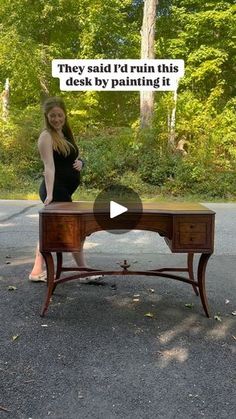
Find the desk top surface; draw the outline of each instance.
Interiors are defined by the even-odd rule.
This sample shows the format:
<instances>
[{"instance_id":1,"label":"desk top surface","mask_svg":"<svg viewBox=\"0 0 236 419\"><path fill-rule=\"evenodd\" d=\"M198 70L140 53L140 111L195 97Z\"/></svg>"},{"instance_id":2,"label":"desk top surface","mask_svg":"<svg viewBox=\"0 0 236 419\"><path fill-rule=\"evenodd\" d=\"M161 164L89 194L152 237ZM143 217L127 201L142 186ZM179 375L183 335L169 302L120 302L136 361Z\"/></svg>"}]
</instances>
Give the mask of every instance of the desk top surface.
<instances>
[{"instance_id":1,"label":"desk top surface","mask_svg":"<svg viewBox=\"0 0 236 419\"><path fill-rule=\"evenodd\" d=\"M215 214L213 211L202 205L197 203L167 202L143 202L143 213L152 213L156 214L158 213L169 214L173 215L174 214L206 214L211 215ZM46 214L52 214L50 213L59 214L93 214L93 210L94 202L90 201L79 201L77 202L62 202L52 203L40 210L39 213ZM106 202L102 208L95 212L107 213L110 211ZM135 212L135 204L131 204L131 209L129 206L129 212Z\"/></svg>"}]
</instances>

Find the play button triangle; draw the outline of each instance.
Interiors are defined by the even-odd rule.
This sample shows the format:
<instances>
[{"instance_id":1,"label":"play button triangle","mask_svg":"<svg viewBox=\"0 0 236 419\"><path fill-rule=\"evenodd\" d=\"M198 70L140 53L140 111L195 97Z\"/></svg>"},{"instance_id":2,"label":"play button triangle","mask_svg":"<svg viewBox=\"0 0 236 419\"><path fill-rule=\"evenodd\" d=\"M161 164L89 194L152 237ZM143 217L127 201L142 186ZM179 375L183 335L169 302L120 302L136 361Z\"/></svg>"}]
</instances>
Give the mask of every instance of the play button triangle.
<instances>
[{"instance_id":1,"label":"play button triangle","mask_svg":"<svg viewBox=\"0 0 236 419\"><path fill-rule=\"evenodd\" d=\"M110 201L110 218L114 218L124 213L124 212L128 211L128 208L124 207L126 206L121 205L114 201Z\"/></svg>"}]
</instances>

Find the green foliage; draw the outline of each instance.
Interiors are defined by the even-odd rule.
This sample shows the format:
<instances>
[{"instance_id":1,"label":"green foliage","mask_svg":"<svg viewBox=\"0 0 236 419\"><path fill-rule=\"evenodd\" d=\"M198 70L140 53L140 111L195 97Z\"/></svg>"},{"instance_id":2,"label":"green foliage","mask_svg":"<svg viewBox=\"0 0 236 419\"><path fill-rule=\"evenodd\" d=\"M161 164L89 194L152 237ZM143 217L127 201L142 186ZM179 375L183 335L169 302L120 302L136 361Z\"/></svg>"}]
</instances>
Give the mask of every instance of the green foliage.
<instances>
[{"instance_id":1,"label":"green foliage","mask_svg":"<svg viewBox=\"0 0 236 419\"><path fill-rule=\"evenodd\" d=\"M40 170L42 173L42 164L40 161L37 148L37 140L40 130L40 113L38 108L28 107L22 112L15 112L15 115L6 122L5 121L0 123L0 135L2 139L0 148L2 167L2 171L4 167L6 177L6 181L8 185L14 184L14 177L17 184L21 181L22 177L28 177L33 179L38 177Z\"/></svg>"},{"instance_id":2,"label":"green foliage","mask_svg":"<svg viewBox=\"0 0 236 419\"><path fill-rule=\"evenodd\" d=\"M235 84L235 20L236 8L234 0L209 1L199 0L160 0L157 11L156 38L156 58L181 58L185 60L185 75L179 85L176 113L175 146L184 138L185 157L169 146L169 122L174 105L173 94L169 92L156 92L155 97L155 111L151 130L139 130L139 93L132 92L60 92L58 80L51 77L51 60L55 58L139 58L143 0L48 0L0 0L0 27L1 35L0 58L0 88L2 92L6 78L10 79L10 106L8 121L0 120L0 188L18 189L21 184L29 185L40 177L42 170L37 148L37 139L42 126L40 104L47 95L60 95L65 99L69 112L69 118L82 155L87 162L82 179L86 188L99 188L118 180L142 190L140 184L148 191L159 190L176 195L188 193L214 197L235 197L236 147Z\"/></svg>"},{"instance_id":3,"label":"green foliage","mask_svg":"<svg viewBox=\"0 0 236 419\"><path fill-rule=\"evenodd\" d=\"M81 155L85 158L86 164L83 175L83 183L89 187L98 187L100 188L108 185L113 182L117 182L126 170L132 170L136 167L137 161L135 153L133 152L132 143L132 131L129 129L107 129L94 137L90 138L79 139L79 146L81 151Z\"/></svg>"},{"instance_id":4,"label":"green foliage","mask_svg":"<svg viewBox=\"0 0 236 419\"><path fill-rule=\"evenodd\" d=\"M140 158L139 170L138 171L142 180L150 184L159 186L163 186L165 182L169 179L173 178L176 168L178 161L178 157L166 152L165 156L161 156L156 149L156 153L148 154L142 158Z\"/></svg>"},{"instance_id":5,"label":"green foliage","mask_svg":"<svg viewBox=\"0 0 236 419\"><path fill-rule=\"evenodd\" d=\"M174 195L182 195L187 193L193 195L198 195L204 197L229 199L235 197L235 184L236 179L235 172L222 171L216 171L215 167L208 164L203 165L191 158L185 158L177 168L175 173L175 177L165 184L164 190L166 193L170 193Z\"/></svg>"},{"instance_id":6,"label":"green foliage","mask_svg":"<svg viewBox=\"0 0 236 419\"><path fill-rule=\"evenodd\" d=\"M36 1L20 0L1 1L0 21L1 35L0 60L1 65L0 74L0 82L2 86L6 78L10 78L11 92L11 102L19 107L31 104L37 104L46 96L60 93L58 80L51 77L51 60L58 58L137 58L139 54L139 24L136 20L136 14L132 16L132 0L111 0L107 1L99 0L92 1L84 0L77 1L73 0L51 0L47 2L40 0ZM120 106L130 100L123 95L124 100L114 95L109 95L104 102L102 94L96 94L98 106L101 110L96 114L101 117L109 110L115 106ZM87 94L85 93L84 108L86 110L86 100ZM111 106L107 105L111 96Z\"/></svg>"},{"instance_id":7,"label":"green foliage","mask_svg":"<svg viewBox=\"0 0 236 419\"><path fill-rule=\"evenodd\" d=\"M156 50L158 58L181 58L185 60L186 69L185 76L180 85L181 90L189 89L198 97L202 100L206 99L209 95L212 89L215 89L217 85L221 84L224 88L222 95L224 100L217 105L224 105L235 93L236 83L233 69L235 66L235 45L236 27L235 22L236 8L234 0L223 0L219 2L199 0L186 1L176 0L169 1L165 0L160 0L160 7L163 12L160 16L157 22L157 37Z\"/></svg>"}]
</instances>

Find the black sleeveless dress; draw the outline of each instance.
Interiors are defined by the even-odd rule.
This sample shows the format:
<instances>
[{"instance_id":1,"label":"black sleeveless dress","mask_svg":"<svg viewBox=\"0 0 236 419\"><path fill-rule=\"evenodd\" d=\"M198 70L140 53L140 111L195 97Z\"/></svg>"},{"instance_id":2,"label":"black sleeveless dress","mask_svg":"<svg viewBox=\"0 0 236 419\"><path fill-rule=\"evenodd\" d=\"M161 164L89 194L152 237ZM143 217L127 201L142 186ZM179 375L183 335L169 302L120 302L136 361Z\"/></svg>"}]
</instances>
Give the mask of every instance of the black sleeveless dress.
<instances>
[{"instance_id":1,"label":"black sleeveless dress","mask_svg":"<svg viewBox=\"0 0 236 419\"><path fill-rule=\"evenodd\" d=\"M79 153L78 147L74 144L70 146L71 152L66 156L57 152L58 151L53 150L53 154L55 169L55 175L53 193L53 202L72 202L72 195L80 184L80 172L73 168L73 164ZM44 202L46 198L47 194L45 182L44 178L39 189L39 193L40 199Z\"/></svg>"}]
</instances>

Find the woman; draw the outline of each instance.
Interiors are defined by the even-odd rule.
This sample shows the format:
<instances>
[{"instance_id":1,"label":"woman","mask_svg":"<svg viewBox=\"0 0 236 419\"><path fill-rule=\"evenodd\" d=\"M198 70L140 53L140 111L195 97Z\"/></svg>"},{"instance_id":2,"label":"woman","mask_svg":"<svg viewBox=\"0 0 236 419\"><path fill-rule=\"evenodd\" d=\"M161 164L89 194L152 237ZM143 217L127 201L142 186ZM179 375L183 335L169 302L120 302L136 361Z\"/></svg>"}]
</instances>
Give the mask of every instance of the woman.
<instances>
[{"instance_id":1,"label":"woman","mask_svg":"<svg viewBox=\"0 0 236 419\"><path fill-rule=\"evenodd\" d=\"M40 186L39 193L41 199L45 206L53 202L72 202L72 195L80 184L80 172L84 163L79 157L79 151L74 139L71 129L68 123L66 108L61 98L53 97L46 100L43 107L45 120L45 128L39 137L38 142L38 147L41 158L44 164L44 178ZM46 273L43 269L44 261L42 254L39 251L39 247L37 246L35 262L31 273L29 279L36 282L41 281L46 282ZM82 251L73 255L76 261L79 266L86 266Z\"/></svg>"}]
</instances>

